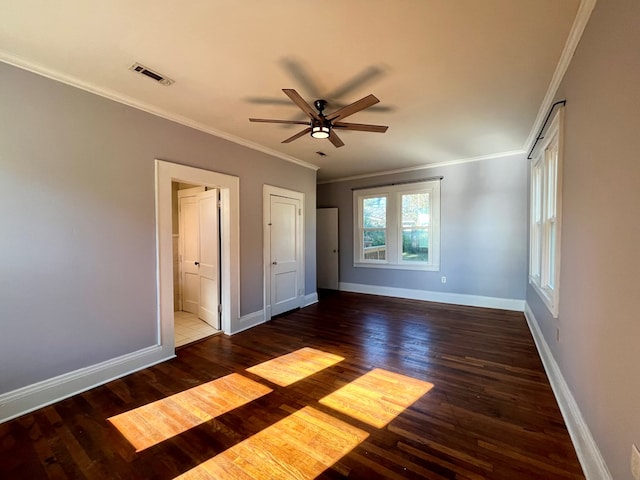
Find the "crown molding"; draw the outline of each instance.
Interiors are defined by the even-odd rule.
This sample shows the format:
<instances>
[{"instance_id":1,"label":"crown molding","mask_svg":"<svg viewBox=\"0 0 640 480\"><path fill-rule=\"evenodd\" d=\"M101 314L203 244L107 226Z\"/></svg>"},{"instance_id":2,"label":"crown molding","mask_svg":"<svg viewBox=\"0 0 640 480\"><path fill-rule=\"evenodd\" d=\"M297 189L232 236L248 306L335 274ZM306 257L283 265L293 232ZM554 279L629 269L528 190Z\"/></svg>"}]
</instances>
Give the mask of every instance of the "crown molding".
<instances>
[{"instance_id":1,"label":"crown molding","mask_svg":"<svg viewBox=\"0 0 640 480\"><path fill-rule=\"evenodd\" d=\"M315 165L236 136L210 127L194 120L167 111L112 90L103 88L38 64L0 50L0 61L13 66L50 79L88 92L165 119L234 143L301 166L317 171L319 167Z\"/></svg>"},{"instance_id":2,"label":"crown molding","mask_svg":"<svg viewBox=\"0 0 640 480\"><path fill-rule=\"evenodd\" d=\"M435 168L480 161L525 154L526 150L517 150L513 151L510 151L462 159L433 163L417 166L371 173L321 181L316 182L318 185L349 181L381 176L410 172Z\"/></svg>"},{"instance_id":3,"label":"crown molding","mask_svg":"<svg viewBox=\"0 0 640 480\"><path fill-rule=\"evenodd\" d=\"M560 58L549 86L529 135L523 147L523 151L528 151L541 127L545 117L554 100L556 94L572 60L577 47L595 6L597 0L581 0L577 13Z\"/></svg>"}]
</instances>

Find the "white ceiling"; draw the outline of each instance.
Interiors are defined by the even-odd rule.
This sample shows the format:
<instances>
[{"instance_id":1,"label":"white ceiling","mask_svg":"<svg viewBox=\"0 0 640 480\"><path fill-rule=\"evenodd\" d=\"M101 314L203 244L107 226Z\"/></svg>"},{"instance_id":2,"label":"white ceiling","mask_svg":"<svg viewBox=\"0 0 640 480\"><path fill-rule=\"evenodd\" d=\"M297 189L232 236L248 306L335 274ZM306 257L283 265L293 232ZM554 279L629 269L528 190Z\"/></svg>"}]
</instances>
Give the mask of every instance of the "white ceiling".
<instances>
[{"instance_id":1,"label":"white ceiling","mask_svg":"<svg viewBox=\"0 0 640 480\"><path fill-rule=\"evenodd\" d=\"M3 0L0 4L0 59L28 68L225 137L319 166L318 179L324 180L517 151L525 148L576 16L580 0L360 0L338 1L284 0L207 0L197 1L153 0ZM338 132L346 146L337 149L327 140L318 140L305 136L287 145L279 142L305 127L250 123L247 118L301 119L298 108L282 93L282 88L294 88L310 103L320 96L332 103L348 104L372 93L380 99L379 106L357 113L344 121L389 125L388 133ZM166 88L127 69L136 61L175 80L175 84Z\"/></svg>"}]
</instances>

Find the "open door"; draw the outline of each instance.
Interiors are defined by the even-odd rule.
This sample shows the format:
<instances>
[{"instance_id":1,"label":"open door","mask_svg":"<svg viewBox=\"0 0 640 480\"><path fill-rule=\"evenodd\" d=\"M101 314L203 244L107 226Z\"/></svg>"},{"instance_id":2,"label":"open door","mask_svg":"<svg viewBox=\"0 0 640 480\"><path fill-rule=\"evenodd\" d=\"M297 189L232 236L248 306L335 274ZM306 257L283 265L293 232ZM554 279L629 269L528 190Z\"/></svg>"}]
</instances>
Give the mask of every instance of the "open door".
<instances>
[{"instance_id":1,"label":"open door","mask_svg":"<svg viewBox=\"0 0 640 480\"><path fill-rule=\"evenodd\" d=\"M219 246L218 189L211 189L198 195L198 201L200 222L199 234L200 238L199 277L200 301L198 314L199 318L215 328L220 330L219 311Z\"/></svg>"},{"instance_id":2,"label":"open door","mask_svg":"<svg viewBox=\"0 0 640 480\"><path fill-rule=\"evenodd\" d=\"M190 190L179 191L180 240L181 246L180 260L182 293L182 309L187 312L196 313L198 317L216 329L220 329L219 309L220 301L219 268L219 249L218 190L214 189L194 192Z\"/></svg>"}]
</instances>

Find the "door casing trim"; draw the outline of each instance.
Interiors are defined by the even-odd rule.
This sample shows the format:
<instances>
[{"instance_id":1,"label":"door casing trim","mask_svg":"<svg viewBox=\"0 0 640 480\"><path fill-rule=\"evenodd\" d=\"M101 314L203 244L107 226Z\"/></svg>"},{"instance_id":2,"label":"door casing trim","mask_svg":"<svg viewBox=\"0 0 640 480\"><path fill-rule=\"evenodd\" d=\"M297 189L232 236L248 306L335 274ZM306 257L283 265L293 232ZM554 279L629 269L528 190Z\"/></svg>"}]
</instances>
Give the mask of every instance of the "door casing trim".
<instances>
[{"instance_id":1,"label":"door casing trim","mask_svg":"<svg viewBox=\"0 0 640 480\"><path fill-rule=\"evenodd\" d=\"M232 334L237 329L240 315L239 206L239 177L155 159L156 224L157 280L158 344L175 350L173 302L172 211L171 185L172 181L215 187L220 189L221 269L220 281L222 285L220 301L222 306L221 328L225 334Z\"/></svg>"}]
</instances>

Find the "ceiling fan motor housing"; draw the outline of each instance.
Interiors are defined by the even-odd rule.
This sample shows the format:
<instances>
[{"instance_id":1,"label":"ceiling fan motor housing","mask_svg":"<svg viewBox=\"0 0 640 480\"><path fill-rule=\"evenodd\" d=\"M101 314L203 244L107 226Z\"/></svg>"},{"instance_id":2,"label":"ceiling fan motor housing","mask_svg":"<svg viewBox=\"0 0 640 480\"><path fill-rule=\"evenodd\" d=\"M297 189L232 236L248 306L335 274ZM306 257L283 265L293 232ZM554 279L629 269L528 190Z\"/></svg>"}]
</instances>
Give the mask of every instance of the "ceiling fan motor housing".
<instances>
[{"instance_id":1,"label":"ceiling fan motor housing","mask_svg":"<svg viewBox=\"0 0 640 480\"><path fill-rule=\"evenodd\" d=\"M322 99L319 99L314 102L315 109L316 108L321 116L322 114L323 116L323 111L326 107L328 103L326 100Z\"/></svg>"}]
</instances>

